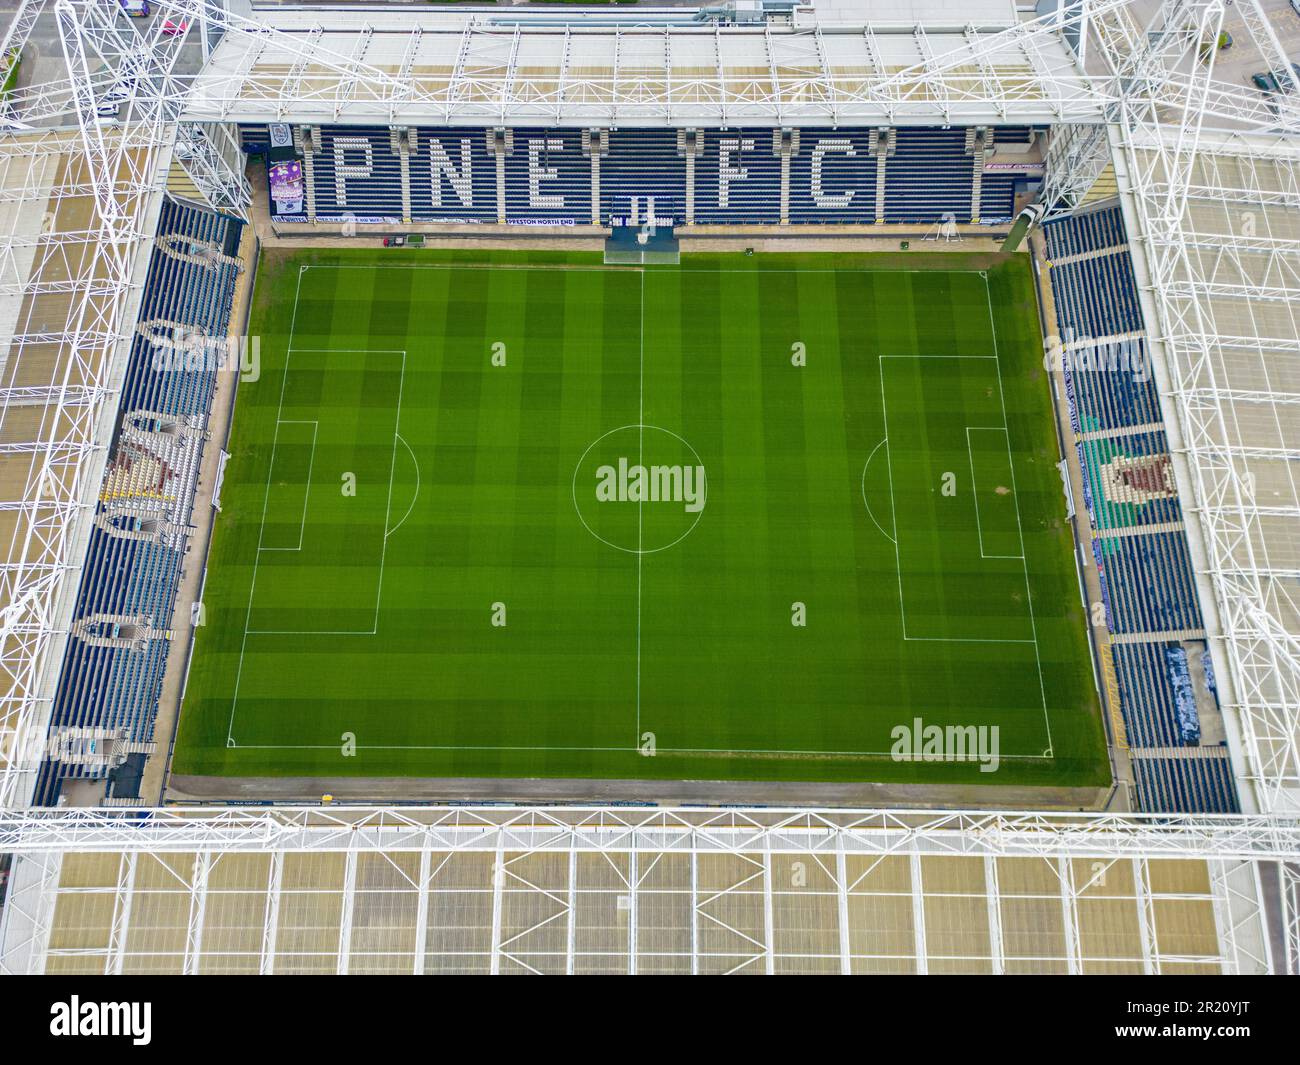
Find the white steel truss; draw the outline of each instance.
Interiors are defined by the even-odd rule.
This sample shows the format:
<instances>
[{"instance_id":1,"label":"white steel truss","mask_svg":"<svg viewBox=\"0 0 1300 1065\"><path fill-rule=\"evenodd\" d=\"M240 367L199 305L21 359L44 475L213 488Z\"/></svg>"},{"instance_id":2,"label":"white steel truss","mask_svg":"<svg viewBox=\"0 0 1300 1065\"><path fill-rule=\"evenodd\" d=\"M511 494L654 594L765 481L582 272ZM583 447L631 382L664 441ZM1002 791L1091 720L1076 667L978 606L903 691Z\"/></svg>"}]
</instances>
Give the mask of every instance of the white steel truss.
<instances>
[{"instance_id":1,"label":"white steel truss","mask_svg":"<svg viewBox=\"0 0 1300 1065\"><path fill-rule=\"evenodd\" d=\"M184 117L207 121L288 117L299 122L379 121L418 124L436 114L446 124L548 124L722 125L744 121L823 124L894 122L1096 121L1113 98L1110 77L1083 74L1062 43L1062 30L1130 0L1092 0L995 31L912 28L905 34L821 24L800 14L791 25L727 25L689 20L678 8L675 22L661 27L639 15L620 26L556 25L531 13L447 15L436 21L397 11L258 12L254 21L193 0L159 0L162 10L203 11L225 37L187 98ZM1225 95L1213 100L1230 120L1270 121L1263 107Z\"/></svg>"},{"instance_id":2,"label":"white steel truss","mask_svg":"<svg viewBox=\"0 0 1300 1065\"><path fill-rule=\"evenodd\" d=\"M194 184L206 204L214 209L249 221L248 211L252 198L251 186L242 171L241 159L242 153L236 133L230 124L181 122L177 125L174 155Z\"/></svg>"},{"instance_id":3,"label":"white steel truss","mask_svg":"<svg viewBox=\"0 0 1300 1065\"><path fill-rule=\"evenodd\" d=\"M443 852L428 850L309 856L277 851L255 855L114 855L115 883L90 887L66 885L61 875L83 869L83 854L18 860L7 923L0 931L0 973L200 973L574 974L891 973L1269 973L1279 965L1269 954L1259 884L1252 864L1180 862L1193 889L1162 885L1171 872L1132 858L1046 864L1024 859L947 859L962 871L919 856L868 859L852 856L679 853L646 857L639 852ZM1043 873L1032 892L1002 893L998 878L1023 876L1033 866ZM233 872L260 874L257 888L231 891L212 882ZM87 945L69 946L70 920L83 912L91 927L74 929ZM1111 916L1099 950L1099 903ZM1058 915L1036 927L1025 917L1029 911ZM872 889L884 875L894 879L889 893ZM960 892L939 890L957 872Z\"/></svg>"},{"instance_id":4,"label":"white steel truss","mask_svg":"<svg viewBox=\"0 0 1300 1065\"><path fill-rule=\"evenodd\" d=\"M1285 940L1285 972L1291 975L1300 975L1300 864L1284 862L1279 864L1280 892Z\"/></svg>"},{"instance_id":5,"label":"white steel truss","mask_svg":"<svg viewBox=\"0 0 1300 1065\"><path fill-rule=\"evenodd\" d=\"M0 62L12 54L20 55L45 7L45 0L21 0L12 20L6 28L0 42ZM8 117L7 101L0 101L0 126L10 124L14 121Z\"/></svg>"},{"instance_id":6,"label":"white steel truss","mask_svg":"<svg viewBox=\"0 0 1300 1065\"><path fill-rule=\"evenodd\" d=\"M397 12L258 13L267 23L214 15L226 37L189 97L186 116L216 121L290 116L298 121L419 122L436 113L448 124L484 124L508 115L511 125L676 124L722 125L750 120L773 124L1094 122L1136 88L1173 107L1194 90L1206 115L1218 123L1275 129L1280 117L1264 98L1222 84L1204 88L1195 70L1158 61L1185 42L1185 35L1158 27L1182 25L1181 3L1169 0L1150 27L1139 27L1129 14L1130 0L1085 0L995 31L966 26L887 28L820 24L812 13L797 14L790 25L727 25L679 19L662 27L630 17L626 26L555 25L530 13L455 15L435 23ZM1063 36L1094 32L1106 61L1096 73L1085 71L1063 44ZM282 71L310 67L313 78L285 80ZM1140 79L1116 80L1119 67L1141 71ZM189 7L193 0L160 0L161 6ZM365 60L377 50L388 60L382 66Z\"/></svg>"},{"instance_id":7,"label":"white steel truss","mask_svg":"<svg viewBox=\"0 0 1300 1065\"><path fill-rule=\"evenodd\" d=\"M1044 187L1040 200L1047 207L1046 220L1069 215L1081 205L1103 171L1111 162L1111 149L1106 125L1099 123L1054 126L1049 134Z\"/></svg>"},{"instance_id":8,"label":"white steel truss","mask_svg":"<svg viewBox=\"0 0 1300 1065\"><path fill-rule=\"evenodd\" d=\"M1187 93L1179 121L1170 124L1167 102L1140 96L1125 102L1112 129L1118 180L1124 197L1161 392L1172 402L1166 416L1184 497L1200 519L1190 541L1209 579L1201 598L1211 633L1221 638L1226 654L1216 659L1222 701L1238 734L1245 802L1267 812L1300 808L1300 615L1293 589L1300 562L1293 557L1288 530L1300 516L1300 498L1289 466L1300 457L1300 430L1293 412L1300 381L1295 365L1299 321L1292 310L1300 298L1300 232L1292 223L1300 204L1300 146L1292 136L1208 134L1196 94ZM1200 20L1191 47L1221 26L1222 8L1218 3L1180 4L1184 17ZM1199 73L1203 89L1212 83L1213 51Z\"/></svg>"},{"instance_id":9,"label":"white steel truss","mask_svg":"<svg viewBox=\"0 0 1300 1065\"><path fill-rule=\"evenodd\" d=\"M460 807L456 808L149 811L142 820L77 810L27 817L0 830L17 848L11 897L0 939L0 972L41 972L54 959L100 972L300 971L671 972L1039 971L1272 972L1258 857L1300 845L1299 825L1250 818L1142 819L1064 815L843 811ZM78 896L108 902L97 947L77 911ZM78 929L79 946L68 948L57 934L56 899ZM1159 849L1186 832L1196 845ZM63 865L76 862L70 885L60 884ZM1099 912L1110 934L1098 952ZM232 903L246 914L232 930ZM1131 837L1132 849L1116 845L1112 835ZM303 923L303 912L330 916Z\"/></svg>"},{"instance_id":10,"label":"white steel truss","mask_svg":"<svg viewBox=\"0 0 1300 1065\"><path fill-rule=\"evenodd\" d=\"M89 808L0 813L0 853L32 854L43 851L122 852L260 851L271 850L330 852L358 849L530 850L549 849L716 852L757 849L778 854L789 851L1059 858L1126 857L1178 857L1219 860L1300 860L1300 818L1257 815L1136 814L751 808L547 807L502 805L430 807L170 807L126 812Z\"/></svg>"},{"instance_id":11,"label":"white steel truss","mask_svg":"<svg viewBox=\"0 0 1300 1065\"><path fill-rule=\"evenodd\" d=\"M125 103L127 124L110 128L97 123L98 69L142 54L114 26L113 10L103 5L73 5L65 1L57 6L58 27L79 125L69 130L21 133L0 142L4 173L18 175L5 189L17 226L0 241L0 296L17 308L5 364L24 374L47 367L42 381L0 388L0 460L8 464L6 483L14 486L0 504L11 532L0 570L0 807L24 806L44 751L45 731L69 609L100 477L130 330L131 282L155 218L158 190L172 140L159 96ZM151 66L137 65L139 76L165 81L179 45L158 35L150 44ZM37 228L32 228L20 207L30 203Z\"/></svg>"}]
</instances>

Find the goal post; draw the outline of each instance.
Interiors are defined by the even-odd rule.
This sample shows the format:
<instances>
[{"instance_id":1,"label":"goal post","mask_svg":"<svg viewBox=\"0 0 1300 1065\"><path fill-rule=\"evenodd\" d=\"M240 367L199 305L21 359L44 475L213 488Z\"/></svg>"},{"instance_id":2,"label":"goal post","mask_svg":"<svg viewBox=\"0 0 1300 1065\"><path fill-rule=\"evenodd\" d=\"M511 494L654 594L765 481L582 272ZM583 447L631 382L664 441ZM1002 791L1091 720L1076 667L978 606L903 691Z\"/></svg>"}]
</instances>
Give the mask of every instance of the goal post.
<instances>
[{"instance_id":1,"label":"goal post","mask_svg":"<svg viewBox=\"0 0 1300 1065\"><path fill-rule=\"evenodd\" d=\"M605 245L604 262L608 265L677 265L680 261L679 242L675 236L673 226L654 223L648 223L643 225L615 225Z\"/></svg>"}]
</instances>

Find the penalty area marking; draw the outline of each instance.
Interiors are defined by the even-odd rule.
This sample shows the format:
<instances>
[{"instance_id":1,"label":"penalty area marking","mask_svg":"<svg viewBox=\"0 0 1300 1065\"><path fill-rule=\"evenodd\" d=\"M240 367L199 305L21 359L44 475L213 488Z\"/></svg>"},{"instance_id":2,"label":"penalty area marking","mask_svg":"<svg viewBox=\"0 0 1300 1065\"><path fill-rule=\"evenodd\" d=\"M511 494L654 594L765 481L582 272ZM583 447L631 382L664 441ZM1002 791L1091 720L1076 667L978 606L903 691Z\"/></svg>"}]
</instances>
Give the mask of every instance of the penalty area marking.
<instances>
[{"instance_id":1,"label":"penalty area marking","mask_svg":"<svg viewBox=\"0 0 1300 1065\"><path fill-rule=\"evenodd\" d=\"M892 488L891 491L891 523L895 528L895 535L888 533L878 521L875 516L868 499L866 483L867 473L874 458L881 448L887 445L888 441L887 435L876 446L869 455L863 468L861 483L861 493L864 505L873 523L884 536L897 546L896 530L896 516L892 512Z\"/></svg>"},{"instance_id":2,"label":"penalty area marking","mask_svg":"<svg viewBox=\"0 0 1300 1065\"><path fill-rule=\"evenodd\" d=\"M1046 736L1046 745L1042 758L1053 758L1053 747L1043 671L1036 627L1027 561L1023 553L1024 537L1014 473L1014 463L1010 450L1008 418L999 357L997 350L996 325L987 280L985 276L986 295L988 299L989 320L994 353L989 355L892 354L879 356L882 406L886 434L884 440L888 461L891 509L895 517L894 526L897 534L897 508L892 471L892 453L889 445L887 400L885 386L884 360L889 358L912 359L993 360L1004 424L1001 428L1006 431L1008 458L1011 469L1011 487L1016 507L1017 523L1022 551L1020 559L1026 591L1026 602L1030 631L1030 639L1009 639L978 637L917 636L908 634L902 575L901 552L898 541L894 540L902 638L906 642L967 643L1033 645L1039 682L1041 706ZM985 557L981 546L981 557Z\"/></svg>"},{"instance_id":3,"label":"penalty area marking","mask_svg":"<svg viewBox=\"0 0 1300 1065\"><path fill-rule=\"evenodd\" d=\"M980 512L978 482L971 438L972 432L1000 432L1007 442L1009 466L1011 461L1008 429L1004 426L967 426L965 431L969 463L977 533L979 541L981 556L984 559L1024 560L1023 536L1021 534L1021 552L1017 554L994 554L986 551L984 542ZM1019 528L1018 502L1017 513Z\"/></svg>"},{"instance_id":4,"label":"penalty area marking","mask_svg":"<svg viewBox=\"0 0 1300 1065\"><path fill-rule=\"evenodd\" d=\"M302 548L310 494L311 480L317 444L319 421L314 419L303 419L291 420L279 419L275 427L271 455L271 469L273 473L278 448L280 427L284 425L312 425L313 429L312 443L304 489L304 497L300 521L298 542L295 547L268 547L263 545L265 521L267 504L264 503L262 526L259 532L258 552L301 552Z\"/></svg>"},{"instance_id":5,"label":"penalty area marking","mask_svg":"<svg viewBox=\"0 0 1300 1065\"><path fill-rule=\"evenodd\" d=\"M908 634L902 576L901 551L897 538L894 542L900 601L900 618L902 626L903 640L909 642L959 642L1005 644L1037 644L1036 635L1031 639L972 637L918 636ZM934 354L906 355L878 355L881 367L882 416L885 422L886 435L883 441L888 459L891 511L895 515L894 526L897 535L897 506L892 473L892 450L889 446L887 402L885 387L884 360L889 358L904 359L947 359L992 361L997 365L997 355L976 356L972 355L961 355L949 356ZM1005 420L1005 405L1003 401L1004 418ZM1018 514L1018 497L1016 501Z\"/></svg>"},{"instance_id":6,"label":"penalty area marking","mask_svg":"<svg viewBox=\"0 0 1300 1065\"><path fill-rule=\"evenodd\" d=\"M398 440L406 443L400 435L400 416L406 366L406 351L402 349L361 349L349 348L327 349L295 349L290 347L286 354L286 379L292 353L327 353L401 354L402 369L395 409L395 419L386 504L384 514L384 532L381 544L373 622L370 630L264 629L249 629L246 618L245 638L249 635L332 635L372 636L377 634L382 602L382 591L388 538L396 529L389 529ZM249 618L251 614L257 574L257 560L255 559L250 592ZM259 533L259 554L266 521L266 505L265 500ZM241 668L243 652L241 647ZM268 474L268 493L270 479Z\"/></svg>"},{"instance_id":7,"label":"penalty area marking","mask_svg":"<svg viewBox=\"0 0 1300 1065\"><path fill-rule=\"evenodd\" d=\"M407 357L407 349L324 348L295 348L293 342L301 293L302 278L310 267L302 264L299 270L276 417L276 429L268 471L257 546L254 557L248 602L228 725L227 748L239 747L233 737L233 727L236 714L248 637L252 635L332 635L372 636L377 634L382 600L383 580L388 538L395 530L389 528L398 441L400 437L400 423ZM274 452L279 426L283 421L284 404L292 356L295 351L304 354L362 353L367 354L400 354L402 360L395 414L388 492L385 508L373 626L371 630L262 630L250 629L260 557L263 551L263 543L274 461ZM315 441L314 434L312 459L314 465ZM304 524L307 505L304 501Z\"/></svg>"}]
</instances>

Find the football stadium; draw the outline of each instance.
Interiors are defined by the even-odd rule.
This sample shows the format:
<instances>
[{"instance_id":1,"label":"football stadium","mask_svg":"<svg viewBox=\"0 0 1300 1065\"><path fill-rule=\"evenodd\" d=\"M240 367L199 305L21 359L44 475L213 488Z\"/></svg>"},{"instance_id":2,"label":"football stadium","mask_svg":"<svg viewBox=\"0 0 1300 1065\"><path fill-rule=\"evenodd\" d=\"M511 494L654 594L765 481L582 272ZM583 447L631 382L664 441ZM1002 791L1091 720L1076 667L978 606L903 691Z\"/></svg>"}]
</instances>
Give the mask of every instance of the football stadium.
<instances>
[{"instance_id":1,"label":"football stadium","mask_svg":"<svg viewBox=\"0 0 1300 1065\"><path fill-rule=\"evenodd\" d=\"M783 0L472 3L20 0L0 46L0 522L0 972L17 974L596 973L1264 974L1300 972L1300 83L1300 10L1285 0Z\"/></svg>"}]
</instances>

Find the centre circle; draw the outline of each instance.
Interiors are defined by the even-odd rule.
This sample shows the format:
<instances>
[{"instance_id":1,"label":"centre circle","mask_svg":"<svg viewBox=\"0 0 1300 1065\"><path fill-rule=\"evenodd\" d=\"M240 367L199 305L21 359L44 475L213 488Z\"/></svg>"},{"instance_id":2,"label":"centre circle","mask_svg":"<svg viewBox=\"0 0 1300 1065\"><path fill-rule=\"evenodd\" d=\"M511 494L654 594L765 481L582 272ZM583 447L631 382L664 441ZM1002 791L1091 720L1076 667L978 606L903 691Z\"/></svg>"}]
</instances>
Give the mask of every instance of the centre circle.
<instances>
[{"instance_id":1,"label":"centre circle","mask_svg":"<svg viewBox=\"0 0 1300 1065\"><path fill-rule=\"evenodd\" d=\"M630 424L608 431L590 444L575 465L571 494L579 520L594 537L612 548L634 554L650 554L670 548L686 537L700 521L707 499L707 474L700 456L683 437L665 428L648 424Z\"/></svg>"}]
</instances>

